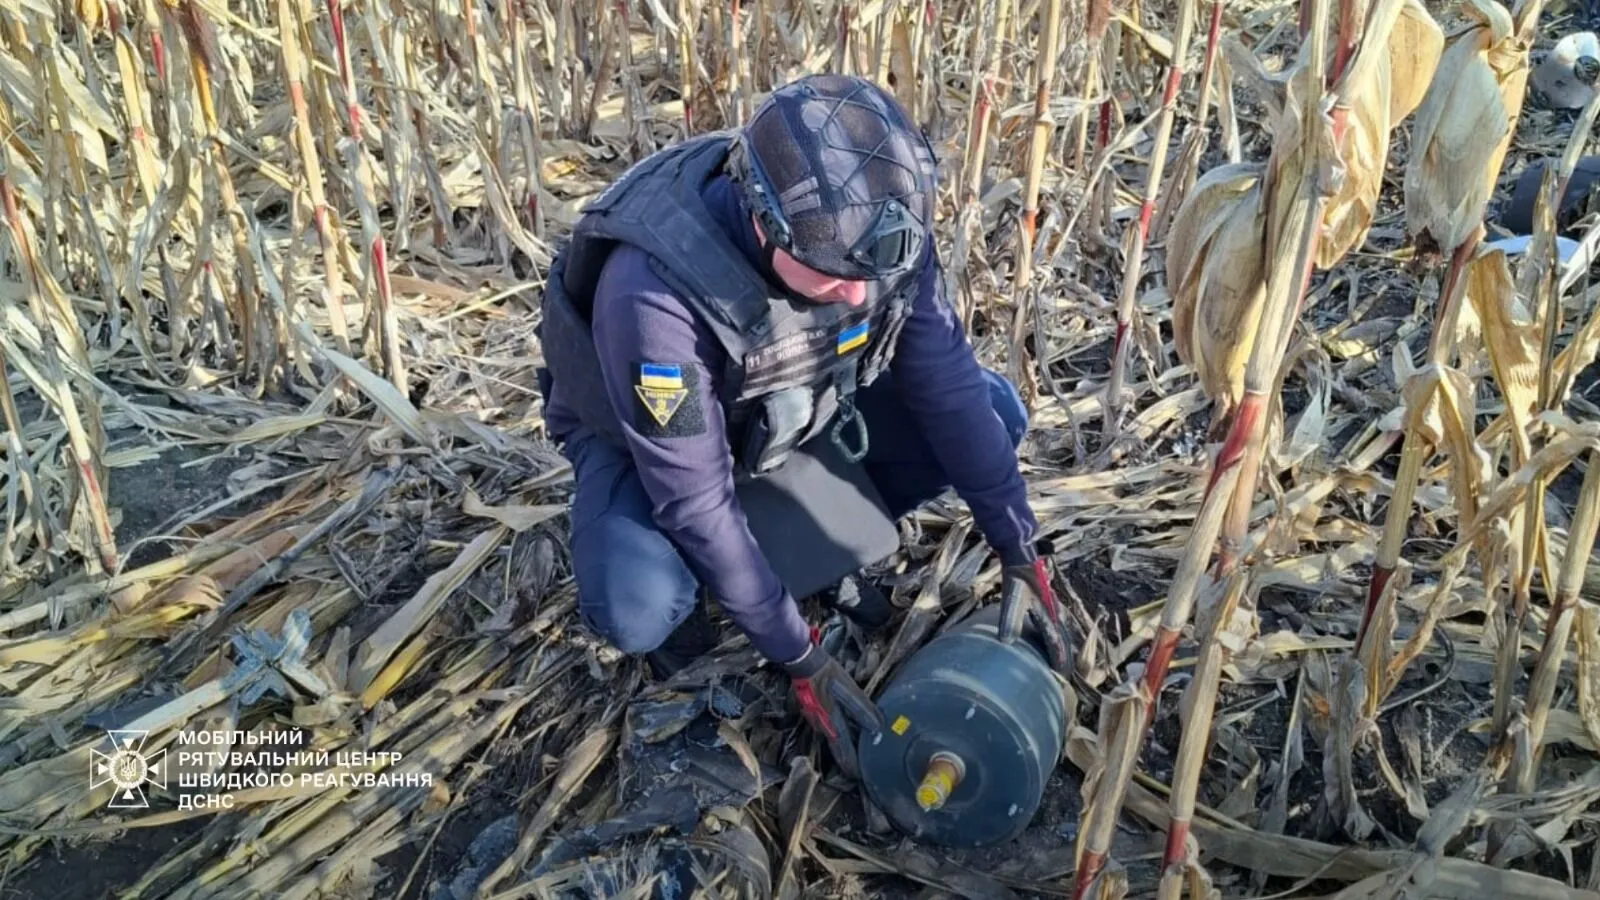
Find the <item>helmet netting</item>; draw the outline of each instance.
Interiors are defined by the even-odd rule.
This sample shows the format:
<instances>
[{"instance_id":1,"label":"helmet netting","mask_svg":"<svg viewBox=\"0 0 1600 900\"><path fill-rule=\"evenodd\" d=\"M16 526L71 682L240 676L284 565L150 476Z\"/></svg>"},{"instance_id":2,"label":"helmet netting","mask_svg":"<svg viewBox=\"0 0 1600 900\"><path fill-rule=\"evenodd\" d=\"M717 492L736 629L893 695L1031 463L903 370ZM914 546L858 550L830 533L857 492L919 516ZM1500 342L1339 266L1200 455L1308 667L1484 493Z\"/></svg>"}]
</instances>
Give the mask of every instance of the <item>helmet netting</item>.
<instances>
[{"instance_id":1,"label":"helmet netting","mask_svg":"<svg viewBox=\"0 0 1600 900\"><path fill-rule=\"evenodd\" d=\"M840 273L856 272L858 265L848 257L850 248L871 228L881 202L896 199L926 228L931 214L931 158L897 106L886 95L863 80L838 76L814 76L774 94L749 124L747 131L751 155L763 170L793 231L790 252L804 263L819 270Z\"/></svg>"}]
</instances>

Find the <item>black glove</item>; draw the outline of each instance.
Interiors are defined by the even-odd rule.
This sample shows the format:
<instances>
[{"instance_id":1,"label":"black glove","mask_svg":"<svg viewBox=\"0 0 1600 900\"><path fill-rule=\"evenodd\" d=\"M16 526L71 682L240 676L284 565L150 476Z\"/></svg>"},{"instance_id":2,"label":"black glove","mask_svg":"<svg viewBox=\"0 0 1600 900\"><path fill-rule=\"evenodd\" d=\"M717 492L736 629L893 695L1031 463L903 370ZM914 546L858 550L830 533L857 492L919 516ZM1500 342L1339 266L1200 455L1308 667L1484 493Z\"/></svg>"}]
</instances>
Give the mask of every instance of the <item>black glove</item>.
<instances>
[{"instance_id":1,"label":"black glove","mask_svg":"<svg viewBox=\"0 0 1600 900\"><path fill-rule=\"evenodd\" d=\"M844 577L840 583L823 594L824 602L868 631L875 631L884 627L889 621L894 611L887 596L872 582L859 574Z\"/></svg>"},{"instance_id":2,"label":"black glove","mask_svg":"<svg viewBox=\"0 0 1600 900\"><path fill-rule=\"evenodd\" d=\"M1013 643L1020 635L1025 615L1034 626L1046 650L1050 666L1065 677L1070 673L1070 660L1066 632L1060 610L1051 585L1051 576L1046 558L1042 554L1031 563L1005 567L1002 573L1002 593L999 632L1002 643Z\"/></svg>"},{"instance_id":3,"label":"black glove","mask_svg":"<svg viewBox=\"0 0 1600 900\"><path fill-rule=\"evenodd\" d=\"M813 627L811 634L811 645L801 658L784 666L792 680L793 689L807 723L825 738L836 761L851 779L859 779L860 773L854 738L850 727L852 722L872 734L880 733L885 728L885 719L881 711L836 660L821 646L819 631Z\"/></svg>"}]
</instances>

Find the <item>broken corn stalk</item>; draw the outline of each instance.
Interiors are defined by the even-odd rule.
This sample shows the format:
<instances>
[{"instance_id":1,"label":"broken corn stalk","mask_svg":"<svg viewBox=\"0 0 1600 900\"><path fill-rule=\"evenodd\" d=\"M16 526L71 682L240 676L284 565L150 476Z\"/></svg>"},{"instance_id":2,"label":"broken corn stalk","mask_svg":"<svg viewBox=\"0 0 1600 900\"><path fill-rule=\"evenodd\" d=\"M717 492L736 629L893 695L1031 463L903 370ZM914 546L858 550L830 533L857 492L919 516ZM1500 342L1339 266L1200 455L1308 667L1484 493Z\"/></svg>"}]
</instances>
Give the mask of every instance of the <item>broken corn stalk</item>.
<instances>
[{"instance_id":1,"label":"broken corn stalk","mask_svg":"<svg viewBox=\"0 0 1600 900\"><path fill-rule=\"evenodd\" d=\"M1543 643L1527 693L1528 740L1518 741L1514 762L1517 791L1531 795L1535 791L1541 746L1557 683L1559 671L1566 654L1586 566L1596 539L1597 528L1600 524L1600 458L1591 452L1562 562L1558 592L1553 599Z\"/></svg>"}]
</instances>

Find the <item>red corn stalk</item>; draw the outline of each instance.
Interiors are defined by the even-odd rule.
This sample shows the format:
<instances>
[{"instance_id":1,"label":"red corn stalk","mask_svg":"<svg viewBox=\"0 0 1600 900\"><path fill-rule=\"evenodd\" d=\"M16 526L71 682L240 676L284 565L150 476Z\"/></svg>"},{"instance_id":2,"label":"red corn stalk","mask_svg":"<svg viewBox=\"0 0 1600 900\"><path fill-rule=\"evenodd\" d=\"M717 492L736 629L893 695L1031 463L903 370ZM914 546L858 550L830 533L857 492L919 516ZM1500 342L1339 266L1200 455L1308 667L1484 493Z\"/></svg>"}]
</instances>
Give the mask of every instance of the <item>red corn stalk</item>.
<instances>
[{"instance_id":1,"label":"red corn stalk","mask_svg":"<svg viewBox=\"0 0 1600 900\"><path fill-rule=\"evenodd\" d=\"M1013 280L1013 317L1011 337L1011 356L1012 373L1025 397L1032 395L1034 382L1031 367L1023 365L1023 333L1028 317L1025 312L1031 272L1038 204L1044 159L1054 122L1049 110L1049 95L1054 78L1061 13L1062 0L1049 0L1039 38L1040 51L1036 60L1035 99L1024 205L1019 232L1020 241ZM1049 364L1041 346L1040 351L1041 366Z\"/></svg>"},{"instance_id":2,"label":"red corn stalk","mask_svg":"<svg viewBox=\"0 0 1600 900\"><path fill-rule=\"evenodd\" d=\"M1103 433L1109 437L1118 429L1129 344L1128 340L1138 284L1143 272L1143 258L1150 222L1160 190L1170 139L1177 95L1185 72L1184 65L1193 28L1197 0L1178 0L1179 12L1173 51L1162 102L1144 195L1130 250L1124 261L1122 288L1119 298L1110 377L1104 398Z\"/></svg>"},{"instance_id":3,"label":"red corn stalk","mask_svg":"<svg viewBox=\"0 0 1600 900\"><path fill-rule=\"evenodd\" d=\"M364 242L367 246L370 271L377 295L376 322L382 365L389 379L402 394L407 392L406 368L399 347L398 330L388 269L386 242L382 235L373 194L371 175L366 156L362 149L361 110L358 103L344 21L339 0L327 0L333 43L338 60L344 97L348 138L349 169L356 184L353 192L358 204ZM468 21L473 18L469 10Z\"/></svg>"},{"instance_id":4,"label":"red corn stalk","mask_svg":"<svg viewBox=\"0 0 1600 900\"><path fill-rule=\"evenodd\" d=\"M33 315L40 328L43 351L53 381L61 419L66 427L79 481L83 489L100 564L105 572L116 572L118 555L103 488L97 476L92 446L83 426L65 374L57 343L61 328L72 324L60 322L46 312L45 304L46 287L40 269L40 265L24 225L9 174L9 152L0 143L0 205L9 224L16 254L30 287L29 300ZM41 519L38 524L39 529L47 528L47 522Z\"/></svg>"},{"instance_id":5,"label":"red corn stalk","mask_svg":"<svg viewBox=\"0 0 1600 900\"><path fill-rule=\"evenodd\" d=\"M1249 511L1252 505L1262 456L1266 422L1266 391L1287 347L1290 331L1299 314L1316 260L1320 229L1308 225L1308 256L1304 258L1291 313L1280 318L1278 328L1258 332L1246 374L1246 389L1238 411L1241 419L1247 420L1249 430L1242 444L1249 449L1241 454L1239 480L1225 520L1218 550L1216 577L1225 579L1237 563L1248 528ZM1326 83L1339 85L1342 95L1356 45L1359 22L1356 0L1340 0L1335 52ZM1329 123L1333 144L1342 154L1348 127L1349 108L1342 100L1330 110ZM1316 212L1314 222L1322 222L1327 198L1319 193L1314 202ZM1222 451L1225 455L1237 438L1231 429ZM1270 364L1261 352L1263 341L1272 355ZM1269 305L1262 316L1269 319L1274 309ZM1252 403L1259 407L1245 412ZM1387 42L1386 34L1376 37Z\"/></svg>"},{"instance_id":6,"label":"red corn stalk","mask_svg":"<svg viewBox=\"0 0 1600 900\"><path fill-rule=\"evenodd\" d=\"M1210 626L1206 629L1193 679L1185 693L1181 710L1182 732L1173 778L1170 804L1171 816L1164 853L1158 900L1181 900L1185 873L1189 868L1187 847L1199 781L1207 756L1218 690L1227 653L1220 635L1228 629L1243 594L1245 572L1237 569L1222 586L1224 594L1211 612ZM1203 611L1198 618L1205 620L1207 614Z\"/></svg>"},{"instance_id":7,"label":"red corn stalk","mask_svg":"<svg viewBox=\"0 0 1600 900\"><path fill-rule=\"evenodd\" d=\"M982 77L974 84L969 122L966 132L969 136L964 157L961 181L960 220L953 243L951 275L959 279L965 274L970 261L970 245L973 235L981 232L982 210L979 198L994 107L1001 104L999 93L1003 88L997 84L1007 25L1015 5L1014 0L999 0L988 39ZM962 298L960 315L963 327L970 331L974 309ZM973 70L979 70L979 51L982 29L974 27L973 32Z\"/></svg>"},{"instance_id":8,"label":"red corn stalk","mask_svg":"<svg viewBox=\"0 0 1600 900\"><path fill-rule=\"evenodd\" d=\"M1234 411L1225 443L1215 462L1202 504L1172 583L1142 679L1121 689L1134 708L1115 725L1120 742L1130 724L1137 734L1127 752L1136 753L1152 719L1154 703L1175 652L1180 631L1188 621L1204 565L1211 554L1236 491L1247 496L1254 493L1252 456L1259 459L1271 374L1278 369L1312 271L1324 212L1330 192L1319 176L1323 127L1330 129L1334 148L1342 145L1346 120L1337 103L1325 127L1317 98L1324 96L1327 47L1324 9L1327 0L1310 0L1313 13L1309 71L1318 75L1305 91L1297 146L1277 146L1264 178L1268 244L1263 250L1273 262L1267 282L1267 298L1248 363L1243 399ZM1087 812L1072 898L1080 900L1096 881L1109 856L1111 836L1125 793L1132 763L1124 759L1100 775ZM1347 73L1335 69L1336 95L1342 98L1349 87ZM1219 560L1219 579L1234 572L1234 560ZM1112 734L1102 731L1101 753L1112 754ZM1299 153L1298 172L1288 167Z\"/></svg>"},{"instance_id":9,"label":"red corn stalk","mask_svg":"<svg viewBox=\"0 0 1600 900\"><path fill-rule=\"evenodd\" d=\"M300 44L300 21L290 0L278 0L279 31L294 125L293 143L297 146L312 205L313 217L323 258L327 311L337 349L346 354L350 353L349 330L344 314L339 259L333 221L325 193L322 172L301 73L303 60Z\"/></svg>"},{"instance_id":10,"label":"red corn stalk","mask_svg":"<svg viewBox=\"0 0 1600 900\"><path fill-rule=\"evenodd\" d=\"M1089 0L1086 15L1085 28L1086 70L1083 85L1083 107L1081 111L1073 164L1075 169L1082 170L1092 107L1088 101L1095 92L1100 80L1100 58L1105 51L1104 41L1111 17L1110 0ZM1103 114L1109 114L1109 109L1105 107L1108 100L1101 103ZM1097 136L1101 147L1107 138L1102 134Z\"/></svg>"}]
</instances>

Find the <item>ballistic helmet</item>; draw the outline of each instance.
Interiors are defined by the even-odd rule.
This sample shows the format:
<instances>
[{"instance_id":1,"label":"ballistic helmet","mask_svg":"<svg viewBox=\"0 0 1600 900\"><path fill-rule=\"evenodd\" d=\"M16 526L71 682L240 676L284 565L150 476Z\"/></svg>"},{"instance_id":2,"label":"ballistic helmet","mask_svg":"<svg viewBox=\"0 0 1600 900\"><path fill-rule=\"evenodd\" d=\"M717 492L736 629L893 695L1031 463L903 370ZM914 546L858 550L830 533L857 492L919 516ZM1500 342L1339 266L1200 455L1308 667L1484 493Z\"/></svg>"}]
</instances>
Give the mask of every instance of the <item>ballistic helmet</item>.
<instances>
[{"instance_id":1,"label":"ballistic helmet","mask_svg":"<svg viewBox=\"0 0 1600 900\"><path fill-rule=\"evenodd\" d=\"M735 138L729 161L730 176L740 185L746 204L766 236L768 265L775 249L781 249L809 268L841 279L876 280L896 276L918 265L931 234L935 197L935 158L924 135L894 98L872 82L856 76L809 75L773 91Z\"/></svg>"}]
</instances>

